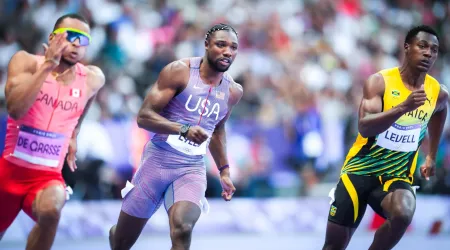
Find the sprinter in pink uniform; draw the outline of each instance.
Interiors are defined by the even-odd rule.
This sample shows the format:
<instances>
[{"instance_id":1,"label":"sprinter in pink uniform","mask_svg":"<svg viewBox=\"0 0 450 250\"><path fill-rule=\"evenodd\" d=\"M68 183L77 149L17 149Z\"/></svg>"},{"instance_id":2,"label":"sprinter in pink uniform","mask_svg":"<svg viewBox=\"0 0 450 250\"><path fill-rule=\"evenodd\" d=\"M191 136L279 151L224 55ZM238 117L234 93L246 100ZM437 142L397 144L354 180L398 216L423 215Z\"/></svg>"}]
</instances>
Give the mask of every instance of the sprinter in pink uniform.
<instances>
[{"instance_id":1,"label":"sprinter in pink uniform","mask_svg":"<svg viewBox=\"0 0 450 250\"><path fill-rule=\"evenodd\" d=\"M50 249L54 240L62 208L66 200L65 185L61 172L66 155L69 166L73 172L75 168L76 139L83 118L97 92L104 84L105 78L101 70L94 66L84 66L79 62L84 56L90 42L89 25L83 17L75 14L69 14L58 19L52 33L49 37L49 45L44 45L45 56L32 55L24 51L19 51L12 57L8 67L8 76L5 90L8 114L9 114L4 152L0 160L0 239L11 224L21 209L37 222L29 235L26 250L38 249L43 250Z\"/></svg>"}]
</instances>

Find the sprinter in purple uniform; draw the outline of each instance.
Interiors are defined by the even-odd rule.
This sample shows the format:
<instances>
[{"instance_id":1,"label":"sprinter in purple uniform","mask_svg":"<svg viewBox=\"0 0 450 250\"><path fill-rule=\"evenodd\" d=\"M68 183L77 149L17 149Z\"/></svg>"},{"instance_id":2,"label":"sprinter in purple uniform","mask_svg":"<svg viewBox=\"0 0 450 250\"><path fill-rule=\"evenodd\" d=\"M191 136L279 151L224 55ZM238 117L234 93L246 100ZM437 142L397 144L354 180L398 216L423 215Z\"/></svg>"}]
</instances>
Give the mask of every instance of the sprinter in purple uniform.
<instances>
[{"instance_id":1,"label":"sprinter in purple uniform","mask_svg":"<svg viewBox=\"0 0 450 250\"><path fill-rule=\"evenodd\" d=\"M235 189L231 180L226 151L225 123L231 113L232 107L238 103L243 94L242 86L236 83L227 72L237 54L238 42L237 32L230 26L225 24L214 25L206 34L204 57L182 59L171 63L162 70L157 81L150 90L138 114L138 127L157 133L145 147L140 166L133 179L122 192L124 199L117 225L113 226L110 231L110 247L115 250L128 250L134 245L146 223L163 202L169 217L172 250L186 250L190 248L192 230L201 213L206 189L206 172L203 158L208 147L220 172L220 180L223 188L222 197L227 201L231 200Z\"/></svg>"}]
</instances>

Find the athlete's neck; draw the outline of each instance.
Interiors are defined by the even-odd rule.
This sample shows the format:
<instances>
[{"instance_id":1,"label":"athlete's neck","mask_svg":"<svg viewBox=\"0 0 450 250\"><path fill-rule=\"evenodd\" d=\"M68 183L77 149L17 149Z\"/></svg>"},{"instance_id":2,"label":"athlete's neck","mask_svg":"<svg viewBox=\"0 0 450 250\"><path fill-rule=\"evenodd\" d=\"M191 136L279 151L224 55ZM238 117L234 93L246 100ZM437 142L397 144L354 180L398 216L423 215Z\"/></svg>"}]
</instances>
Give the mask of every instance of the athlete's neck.
<instances>
[{"instance_id":1,"label":"athlete's neck","mask_svg":"<svg viewBox=\"0 0 450 250\"><path fill-rule=\"evenodd\" d=\"M204 83L209 85L216 86L219 84L223 76L223 72L219 72L212 68L209 64L207 59L203 58L202 62L200 65L200 70L199 68L200 73L200 77L205 81Z\"/></svg>"},{"instance_id":2,"label":"athlete's neck","mask_svg":"<svg viewBox=\"0 0 450 250\"><path fill-rule=\"evenodd\" d=\"M60 62L60 64L53 70L52 71L52 75L56 77L68 74L71 74L75 72L75 65L70 65L66 63L62 62Z\"/></svg>"},{"instance_id":3,"label":"athlete's neck","mask_svg":"<svg viewBox=\"0 0 450 250\"><path fill-rule=\"evenodd\" d=\"M409 63L405 62L399 69L402 80L404 84L411 87L415 89L420 88L420 87L424 82L425 77L427 73L425 72L420 72L411 68L413 67L407 64Z\"/></svg>"}]
</instances>

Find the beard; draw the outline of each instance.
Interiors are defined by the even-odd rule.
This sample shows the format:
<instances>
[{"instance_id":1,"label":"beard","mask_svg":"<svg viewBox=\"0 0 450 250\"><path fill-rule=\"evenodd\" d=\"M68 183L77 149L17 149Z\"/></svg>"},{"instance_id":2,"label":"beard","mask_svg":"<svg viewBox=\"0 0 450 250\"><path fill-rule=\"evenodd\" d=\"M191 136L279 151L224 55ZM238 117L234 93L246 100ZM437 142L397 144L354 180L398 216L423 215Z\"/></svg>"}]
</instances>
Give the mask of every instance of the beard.
<instances>
[{"instance_id":1,"label":"beard","mask_svg":"<svg viewBox=\"0 0 450 250\"><path fill-rule=\"evenodd\" d=\"M214 61L209 55L207 57L208 63L215 71L220 72L226 72L229 68L231 65L231 63L225 68L220 67L219 64L219 60Z\"/></svg>"},{"instance_id":2,"label":"beard","mask_svg":"<svg viewBox=\"0 0 450 250\"><path fill-rule=\"evenodd\" d=\"M78 63L77 61L75 62L71 61L67 59L63 56L62 55L60 62L67 65L72 66L73 66Z\"/></svg>"}]
</instances>

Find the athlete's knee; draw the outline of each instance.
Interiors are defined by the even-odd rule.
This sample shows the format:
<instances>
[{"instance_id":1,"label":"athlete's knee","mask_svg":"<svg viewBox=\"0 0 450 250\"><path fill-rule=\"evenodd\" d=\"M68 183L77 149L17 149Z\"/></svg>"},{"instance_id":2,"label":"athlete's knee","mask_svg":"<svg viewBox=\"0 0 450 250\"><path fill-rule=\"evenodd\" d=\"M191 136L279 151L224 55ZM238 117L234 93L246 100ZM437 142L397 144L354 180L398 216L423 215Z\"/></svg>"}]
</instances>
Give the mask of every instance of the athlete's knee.
<instances>
[{"instance_id":1,"label":"athlete's knee","mask_svg":"<svg viewBox=\"0 0 450 250\"><path fill-rule=\"evenodd\" d=\"M116 231L117 225L115 225L110 228L109 233L109 238L110 246L112 250L129 250L133 245L135 241L127 235L122 234L119 229L119 233L116 233Z\"/></svg>"},{"instance_id":2,"label":"athlete's knee","mask_svg":"<svg viewBox=\"0 0 450 250\"><path fill-rule=\"evenodd\" d=\"M399 204L393 204L392 209L389 214L390 214L389 219L393 225L393 226L398 227L404 227L404 228L408 227L412 220L414 213L415 210L413 206L409 206L405 205L401 202L397 203Z\"/></svg>"},{"instance_id":3,"label":"athlete's knee","mask_svg":"<svg viewBox=\"0 0 450 250\"><path fill-rule=\"evenodd\" d=\"M391 225L399 229L406 229L411 222L415 211L415 198L413 194L406 190L399 190L394 193L391 202L390 206L387 211L388 217L391 222Z\"/></svg>"},{"instance_id":4,"label":"athlete's knee","mask_svg":"<svg viewBox=\"0 0 450 250\"><path fill-rule=\"evenodd\" d=\"M111 227L109 231L109 238L110 248L113 249L114 243L114 238L116 227L116 225L115 225Z\"/></svg>"},{"instance_id":5,"label":"athlete's knee","mask_svg":"<svg viewBox=\"0 0 450 250\"><path fill-rule=\"evenodd\" d=\"M345 250L345 247L341 247L340 245L327 244L326 243L322 249L323 250Z\"/></svg>"},{"instance_id":6,"label":"athlete's knee","mask_svg":"<svg viewBox=\"0 0 450 250\"><path fill-rule=\"evenodd\" d=\"M112 233L110 229L110 246L112 250L128 250L133 246L134 242L135 241L128 238L121 235L115 233L115 229Z\"/></svg>"},{"instance_id":7,"label":"athlete's knee","mask_svg":"<svg viewBox=\"0 0 450 250\"><path fill-rule=\"evenodd\" d=\"M344 250L348 244L348 243L347 239L339 239L335 238L333 239L326 239L323 247L322 250Z\"/></svg>"},{"instance_id":8,"label":"athlete's knee","mask_svg":"<svg viewBox=\"0 0 450 250\"><path fill-rule=\"evenodd\" d=\"M322 249L323 250L336 250L336 249L340 250L340 248L337 248L334 244L333 246L332 242L328 242L326 241Z\"/></svg>"},{"instance_id":9,"label":"athlete's knee","mask_svg":"<svg viewBox=\"0 0 450 250\"><path fill-rule=\"evenodd\" d=\"M39 224L48 225L53 225L58 224L61 215L61 211L64 205L65 201L65 192L63 188L58 185L54 185L47 188L39 195L37 197L34 201L33 208L33 212L36 216Z\"/></svg>"},{"instance_id":10,"label":"athlete's knee","mask_svg":"<svg viewBox=\"0 0 450 250\"><path fill-rule=\"evenodd\" d=\"M45 204L47 205L42 205L38 207L36 213L38 217L38 223L42 225L49 225L47 226L58 224L61 214L61 209L55 204Z\"/></svg>"},{"instance_id":11,"label":"athlete's knee","mask_svg":"<svg viewBox=\"0 0 450 250\"><path fill-rule=\"evenodd\" d=\"M337 224L331 221L328 221L326 232L325 242L323 248L321 249L326 250L345 250L350 240L355 229L350 227Z\"/></svg>"},{"instance_id":12,"label":"athlete's knee","mask_svg":"<svg viewBox=\"0 0 450 250\"><path fill-rule=\"evenodd\" d=\"M116 225L114 225L110 228L109 233L109 238L111 241L114 237L115 232L116 228Z\"/></svg>"},{"instance_id":13,"label":"athlete's knee","mask_svg":"<svg viewBox=\"0 0 450 250\"><path fill-rule=\"evenodd\" d=\"M392 224L396 226L404 227L408 227L412 220L414 214L414 210L412 208L408 208L403 206L395 206L393 209L389 218Z\"/></svg>"},{"instance_id":14,"label":"athlete's knee","mask_svg":"<svg viewBox=\"0 0 450 250\"><path fill-rule=\"evenodd\" d=\"M175 221L172 226L170 231L171 237L172 239L181 240L188 240L190 237L192 233L194 225L193 223L181 222L180 221L178 222Z\"/></svg>"}]
</instances>

